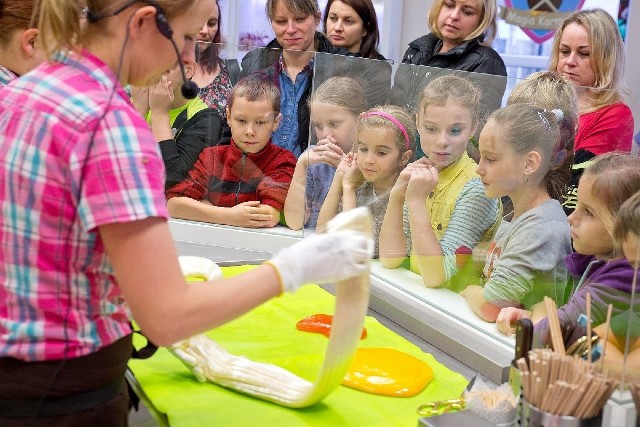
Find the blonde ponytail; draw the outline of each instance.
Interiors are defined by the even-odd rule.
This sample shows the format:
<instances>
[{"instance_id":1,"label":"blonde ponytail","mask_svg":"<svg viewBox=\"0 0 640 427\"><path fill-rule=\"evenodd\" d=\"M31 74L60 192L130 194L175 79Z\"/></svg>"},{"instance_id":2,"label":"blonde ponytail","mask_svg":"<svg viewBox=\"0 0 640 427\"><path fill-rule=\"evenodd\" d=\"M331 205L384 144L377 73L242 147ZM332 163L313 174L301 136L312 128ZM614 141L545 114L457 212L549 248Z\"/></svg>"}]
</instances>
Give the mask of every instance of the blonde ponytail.
<instances>
[{"instance_id":1,"label":"blonde ponytail","mask_svg":"<svg viewBox=\"0 0 640 427\"><path fill-rule=\"evenodd\" d=\"M78 41L81 30L81 9L79 0L40 0L40 18L38 26L40 33L40 42L45 53L48 57L52 53L61 50L70 50Z\"/></svg>"}]
</instances>

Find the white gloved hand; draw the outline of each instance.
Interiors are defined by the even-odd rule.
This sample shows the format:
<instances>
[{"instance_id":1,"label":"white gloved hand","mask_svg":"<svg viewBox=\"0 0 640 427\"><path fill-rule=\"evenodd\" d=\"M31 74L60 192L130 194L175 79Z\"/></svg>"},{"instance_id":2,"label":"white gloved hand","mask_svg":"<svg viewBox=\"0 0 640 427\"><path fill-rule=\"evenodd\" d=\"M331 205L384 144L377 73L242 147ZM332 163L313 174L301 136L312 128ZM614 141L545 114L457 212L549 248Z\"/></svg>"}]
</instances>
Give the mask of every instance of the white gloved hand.
<instances>
[{"instance_id":1,"label":"white gloved hand","mask_svg":"<svg viewBox=\"0 0 640 427\"><path fill-rule=\"evenodd\" d=\"M371 238L361 232L350 230L344 230L321 234L314 234L278 252L272 259L266 262L275 268L279 276L284 291L294 292L300 286L307 283L329 283L359 275L366 271L368 267L368 262L372 256L373 243Z\"/></svg>"}]
</instances>

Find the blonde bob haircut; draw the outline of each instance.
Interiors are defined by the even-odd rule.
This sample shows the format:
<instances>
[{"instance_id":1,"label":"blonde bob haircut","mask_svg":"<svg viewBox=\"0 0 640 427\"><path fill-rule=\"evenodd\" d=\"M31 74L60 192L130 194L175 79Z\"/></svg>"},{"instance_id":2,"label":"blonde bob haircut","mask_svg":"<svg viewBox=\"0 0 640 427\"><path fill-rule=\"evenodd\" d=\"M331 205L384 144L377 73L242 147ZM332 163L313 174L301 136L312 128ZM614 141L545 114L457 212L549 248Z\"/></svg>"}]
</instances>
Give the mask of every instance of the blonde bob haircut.
<instances>
[{"instance_id":1,"label":"blonde bob haircut","mask_svg":"<svg viewBox=\"0 0 640 427\"><path fill-rule=\"evenodd\" d=\"M107 15L126 5L142 7L140 6L158 5L163 11L168 20L188 13L192 10L193 0L156 0L152 1L112 0L40 0L40 18L38 27L43 48L47 55L60 50L70 50L77 46L82 46L89 34L104 34L104 21L88 24L83 13L83 6L90 10L103 15Z\"/></svg>"},{"instance_id":2,"label":"blonde bob haircut","mask_svg":"<svg viewBox=\"0 0 640 427\"><path fill-rule=\"evenodd\" d=\"M576 11L567 17L558 28L555 33L551 52L549 69L553 72L557 70L559 59L560 42L564 29L570 24L575 23L584 27L588 34L590 55L590 63L595 75L595 81L590 91L590 96L592 103L592 110L617 102L621 100L620 89L624 65L624 45L617 24L609 13L600 8Z\"/></svg>"},{"instance_id":3,"label":"blonde bob haircut","mask_svg":"<svg viewBox=\"0 0 640 427\"><path fill-rule=\"evenodd\" d=\"M478 27L470 34L465 39L465 41L473 39L482 36L481 43L488 46L492 43L497 33L497 7L496 0L476 0L481 9L481 17ZM442 36L437 27L437 20L441 10L446 0L434 0L431 8L428 13L428 25L433 34L442 40Z\"/></svg>"}]
</instances>

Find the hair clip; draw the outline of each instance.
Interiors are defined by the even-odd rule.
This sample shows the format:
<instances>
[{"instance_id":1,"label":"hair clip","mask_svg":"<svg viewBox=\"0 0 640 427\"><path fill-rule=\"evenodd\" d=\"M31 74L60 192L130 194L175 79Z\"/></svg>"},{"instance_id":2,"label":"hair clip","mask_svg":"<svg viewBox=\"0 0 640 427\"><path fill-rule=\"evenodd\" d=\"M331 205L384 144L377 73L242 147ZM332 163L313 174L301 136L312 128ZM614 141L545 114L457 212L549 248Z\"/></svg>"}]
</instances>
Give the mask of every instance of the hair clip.
<instances>
[{"instance_id":1,"label":"hair clip","mask_svg":"<svg viewBox=\"0 0 640 427\"><path fill-rule=\"evenodd\" d=\"M550 111L545 109L542 112L538 111L538 114L544 125L546 130L548 131L551 129L551 125L545 115L549 114L553 114L556 118L556 121L558 125L559 126L564 117L564 114L562 110L558 109L554 109Z\"/></svg>"},{"instance_id":2,"label":"hair clip","mask_svg":"<svg viewBox=\"0 0 640 427\"><path fill-rule=\"evenodd\" d=\"M556 118L557 122L559 123L563 120L564 116L564 114L562 110L560 109L554 109L550 111L556 116Z\"/></svg>"},{"instance_id":3,"label":"hair clip","mask_svg":"<svg viewBox=\"0 0 640 427\"><path fill-rule=\"evenodd\" d=\"M544 113L546 113L546 110L542 111L544 112L538 111L537 113L542 122L545 127L545 128L548 132L551 128L551 126L549 122L545 116Z\"/></svg>"}]
</instances>

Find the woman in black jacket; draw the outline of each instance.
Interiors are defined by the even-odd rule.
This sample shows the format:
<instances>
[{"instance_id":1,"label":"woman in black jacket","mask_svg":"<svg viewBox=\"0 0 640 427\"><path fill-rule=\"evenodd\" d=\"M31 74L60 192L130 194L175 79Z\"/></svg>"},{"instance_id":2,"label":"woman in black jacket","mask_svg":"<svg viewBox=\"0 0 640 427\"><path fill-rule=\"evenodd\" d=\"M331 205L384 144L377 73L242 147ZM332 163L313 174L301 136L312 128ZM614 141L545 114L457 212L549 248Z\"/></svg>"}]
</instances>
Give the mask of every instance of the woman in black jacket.
<instances>
[{"instance_id":1,"label":"woman in black jacket","mask_svg":"<svg viewBox=\"0 0 640 427\"><path fill-rule=\"evenodd\" d=\"M266 11L276 37L264 48L256 49L246 54L241 63L242 70L241 76L253 73L259 73L274 82L281 92L281 108L282 118L280 126L273 135L273 141L276 145L288 149L297 157L308 147L309 131L309 109L307 103L312 87L314 65L313 61L316 52L348 54L348 50L334 48L323 34L315 30L319 24L321 13L316 0L267 0Z\"/></svg>"},{"instance_id":2,"label":"woman in black jacket","mask_svg":"<svg viewBox=\"0 0 640 427\"><path fill-rule=\"evenodd\" d=\"M497 9L496 0L434 0L428 15L428 22L431 32L411 42L403 58L403 63L396 73L391 99L393 103L407 107L412 111L418 95L424 85L440 74L451 72L411 67L416 65L473 72L470 77L483 89L483 103L490 112L500 107L506 84L506 69L501 56L489 46L497 33ZM485 74L505 77L501 78L480 75Z\"/></svg>"},{"instance_id":3,"label":"woman in black jacket","mask_svg":"<svg viewBox=\"0 0 640 427\"><path fill-rule=\"evenodd\" d=\"M333 46L325 35L315 30L320 22L321 14L316 0L267 0L266 11L276 37L264 48L256 49L246 54L241 63L242 70L241 76L253 73L258 73L273 81L282 93L281 109L283 117L280 126L273 136L273 140L276 145L289 149L297 157L309 146L309 127L310 117L308 101L313 85L317 86L329 78L336 76L352 77L362 84L365 90L365 96L369 105L381 104L387 102L391 79L391 68L389 62L361 59L347 49ZM297 94L295 98L289 94Z\"/></svg>"}]
</instances>

